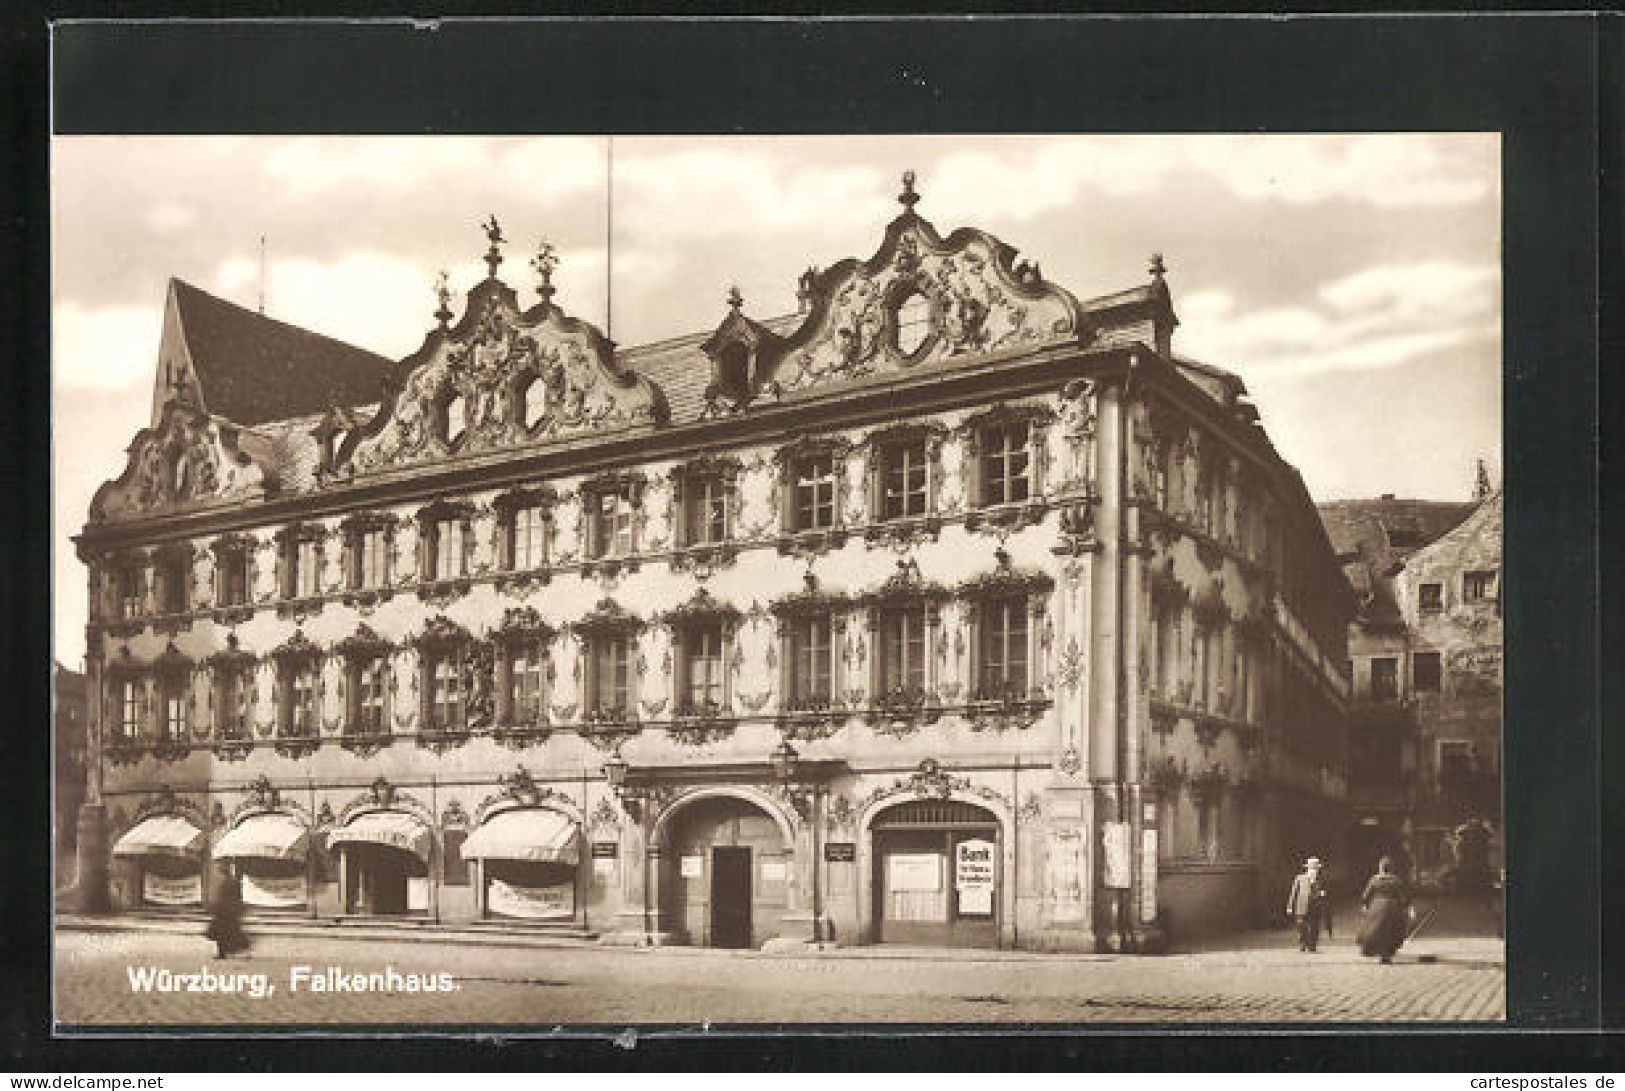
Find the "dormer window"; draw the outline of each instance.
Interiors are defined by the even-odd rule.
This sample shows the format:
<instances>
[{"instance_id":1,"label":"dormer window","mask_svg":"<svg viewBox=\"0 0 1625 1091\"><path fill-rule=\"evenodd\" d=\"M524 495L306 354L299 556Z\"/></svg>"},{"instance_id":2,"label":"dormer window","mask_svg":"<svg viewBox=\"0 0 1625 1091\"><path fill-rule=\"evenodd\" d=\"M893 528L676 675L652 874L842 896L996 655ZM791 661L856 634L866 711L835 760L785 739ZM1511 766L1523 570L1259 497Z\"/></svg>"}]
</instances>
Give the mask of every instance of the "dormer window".
<instances>
[{"instance_id":1,"label":"dormer window","mask_svg":"<svg viewBox=\"0 0 1625 1091\"><path fill-rule=\"evenodd\" d=\"M932 304L922 293L915 291L901 301L896 309L896 347L906 357L915 357L926 344L932 329Z\"/></svg>"},{"instance_id":2,"label":"dormer window","mask_svg":"<svg viewBox=\"0 0 1625 1091\"><path fill-rule=\"evenodd\" d=\"M736 341L723 346L717 353L717 383L721 392L734 399L745 399L750 393L749 347L743 343Z\"/></svg>"},{"instance_id":3,"label":"dormer window","mask_svg":"<svg viewBox=\"0 0 1625 1091\"><path fill-rule=\"evenodd\" d=\"M185 497L189 486L188 460L184 450L177 447L170 455L169 477L172 490L176 497Z\"/></svg>"},{"instance_id":4,"label":"dormer window","mask_svg":"<svg viewBox=\"0 0 1625 1091\"><path fill-rule=\"evenodd\" d=\"M454 390L448 390L443 397L440 415L440 437L447 446L455 446L466 432L466 403L462 394Z\"/></svg>"},{"instance_id":5,"label":"dormer window","mask_svg":"<svg viewBox=\"0 0 1625 1091\"><path fill-rule=\"evenodd\" d=\"M518 390L518 404L519 416L524 428L528 430L535 429L542 421L548 412L547 385L544 379L538 375L533 375L523 380Z\"/></svg>"}]
</instances>

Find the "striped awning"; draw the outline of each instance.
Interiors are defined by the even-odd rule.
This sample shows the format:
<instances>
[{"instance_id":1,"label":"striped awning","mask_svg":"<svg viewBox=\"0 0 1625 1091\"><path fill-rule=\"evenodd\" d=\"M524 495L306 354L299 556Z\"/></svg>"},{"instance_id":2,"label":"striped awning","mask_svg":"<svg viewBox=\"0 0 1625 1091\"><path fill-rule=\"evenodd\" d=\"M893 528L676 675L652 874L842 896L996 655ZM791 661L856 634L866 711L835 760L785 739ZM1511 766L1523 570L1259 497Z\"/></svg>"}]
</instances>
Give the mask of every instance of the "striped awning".
<instances>
[{"instance_id":1,"label":"striped awning","mask_svg":"<svg viewBox=\"0 0 1625 1091\"><path fill-rule=\"evenodd\" d=\"M275 813L264 813L245 818L225 834L215 845L213 852L214 858L253 858L275 860L296 860L305 858L308 846L307 832L301 823L290 815Z\"/></svg>"},{"instance_id":2,"label":"striped awning","mask_svg":"<svg viewBox=\"0 0 1625 1091\"><path fill-rule=\"evenodd\" d=\"M542 808L516 808L497 813L489 818L470 834L460 848L464 860L487 859L559 863L574 866L578 861L578 840L576 823L558 811Z\"/></svg>"},{"instance_id":3,"label":"striped awning","mask_svg":"<svg viewBox=\"0 0 1625 1091\"><path fill-rule=\"evenodd\" d=\"M410 814L397 811L370 811L357 816L328 835L327 843L330 848L354 844L381 844L411 852L427 863L430 855L431 833L424 823Z\"/></svg>"},{"instance_id":4,"label":"striped awning","mask_svg":"<svg viewBox=\"0 0 1625 1091\"><path fill-rule=\"evenodd\" d=\"M152 856L165 856L194 861L201 856L207 839L204 831L180 815L167 814L148 817L129 830L116 842L113 852L115 856L131 857Z\"/></svg>"}]
</instances>

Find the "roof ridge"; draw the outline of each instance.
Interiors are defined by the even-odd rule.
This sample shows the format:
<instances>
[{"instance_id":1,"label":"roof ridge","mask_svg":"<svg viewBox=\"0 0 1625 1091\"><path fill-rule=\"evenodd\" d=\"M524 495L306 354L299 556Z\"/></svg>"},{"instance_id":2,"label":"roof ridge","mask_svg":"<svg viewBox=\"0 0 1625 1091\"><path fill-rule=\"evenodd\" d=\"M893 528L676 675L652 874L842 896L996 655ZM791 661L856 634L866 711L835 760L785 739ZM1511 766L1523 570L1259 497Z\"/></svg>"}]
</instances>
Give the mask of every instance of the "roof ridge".
<instances>
[{"instance_id":1,"label":"roof ridge","mask_svg":"<svg viewBox=\"0 0 1625 1091\"><path fill-rule=\"evenodd\" d=\"M397 363L396 359L373 350L283 319L276 318L199 287L179 277L171 276L171 282L179 287L203 297L211 303L237 312L251 320L279 327L285 330L340 345L348 349L374 356L392 366ZM184 314L182 320L184 327Z\"/></svg>"}]
</instances>

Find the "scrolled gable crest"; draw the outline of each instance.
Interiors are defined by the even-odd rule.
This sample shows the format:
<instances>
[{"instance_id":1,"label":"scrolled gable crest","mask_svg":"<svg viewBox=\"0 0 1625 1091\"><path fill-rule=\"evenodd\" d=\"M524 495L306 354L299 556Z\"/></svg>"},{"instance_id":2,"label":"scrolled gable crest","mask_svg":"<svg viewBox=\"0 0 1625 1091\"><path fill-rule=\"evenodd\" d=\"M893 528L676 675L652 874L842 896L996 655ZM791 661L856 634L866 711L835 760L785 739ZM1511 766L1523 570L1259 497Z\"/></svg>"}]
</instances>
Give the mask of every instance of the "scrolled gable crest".
<instances>
[{"instance_id":1,"label":"scrolled gable crest","mask_svg":"<svg viewBox=\"0 0 1625 1091\"><path fill-rule=\"evenodd\" d=\"M346 439L334 458L340 471L368 474L400 466L664 424L670 415L663 392L647 378L619 366L610 342L592 325L570 317L549 302L521 312L512 289L490 278L470 291L464 315L456 325L431 331L420 350L401 362L376 416ZM444 414L451 401L460 401L461 430L447 429ZM534 383L541 384L539 401L531 396Z\"/></svg>"},{"instance_id":2,"label":"scrolled gable crest","mask_svg":"<svg viewBox=\"0 0 1625 1091\"><path fill-rule=\"evenodd\" d=\"M1034 265L1015 262L1016 250L983 231L962 227L943 240L930 223L909 211L890 223L879 251L866 262L847 259L812 277L806 288L812 304L809 316L783 346L773 377L787 394L877 374L910 370L926 364L1007 351L1026 345L1093 339L1092 327L1076 299L1063 289L1042 279ZM898 328L900 308L915 297L923 299L925 329L911 334Z\"/></svg>"},{"instance_id":3,"label":"scrolled gable crest","mask_svg":"<svg viewBox=\"0 0 1625 1091\"><path fill-rule=\"evenodd\" d=\"M100 486L92 501L89 520L93 523L131 519L229 497L247 499L263 494L267 483L264 471L241 446L242 430L219 421L184 403L172 402L164 407L158 426L139 431L127 449L128 461L121 476Z\"/></svg>"}]
</instances>

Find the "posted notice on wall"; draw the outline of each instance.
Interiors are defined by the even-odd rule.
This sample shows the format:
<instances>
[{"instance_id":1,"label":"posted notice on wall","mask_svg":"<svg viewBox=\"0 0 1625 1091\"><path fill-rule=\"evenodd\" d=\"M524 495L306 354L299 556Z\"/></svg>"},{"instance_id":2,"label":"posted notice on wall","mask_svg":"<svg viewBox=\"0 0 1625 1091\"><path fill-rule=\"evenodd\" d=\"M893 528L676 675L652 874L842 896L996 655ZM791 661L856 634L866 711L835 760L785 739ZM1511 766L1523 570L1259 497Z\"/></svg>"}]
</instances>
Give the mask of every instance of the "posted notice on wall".
<instances>
[{"instance_id":1,"label":"posted notice on wall","mask_svg":"<svg viewBox=\"0 0 1625 1091\"><path fill-rule=\"evenodd\" d=\"M890 891L940 891L942 887L943 856L933 853L918 854L892 854L887 857L887 886Z\"/></svg>"},{"instance_id":2,"label":"posted notice on wall","mask_svg":"<svg viewBox=\"0 0 1625 1091\"><path fill-rule=\"evenodd\" d=\"M514 884L498 879L491 879L488 888L488 905L491 912L502 916L531 919L545 919L571 916L574 912L574 886L570 882L547 887L530 887Z\"/></svg>"},{"instance_id":3,"label":"posted notice on wall","mask_svg":"<svg viewBox=\"0 0 1625 1091\"><path fill-rule=\"evenodd\" d=\"M680 874L682 878L701 878L704 873L704 857L700 855L686 855L680 858Z\"/></svg>"},{"instance_id":4,"label":"posted notice on wall","mask_svg":"<svg viewBox=\"0 0 1625 1091\"><path fill-rule=\"evenodd\" d=\"M284 908L304 906L307 898L305 876L279 877L263 877L245 874L242 879L242 896L245 904L261 907Z\"/></svg>"},{"instance_id":5,"label":"posted notice on wall","mask_svg":"<svg viewBox=\"0 0 1625 1091\"><path fill-rule=\"evenodd\" d=\"M1128 823L1114 821L1103 824L1104 886L1114 889L1127 889L1132 886L1131 857L1131 829Z\"/></svg>"},{"instance_id":6,"label":"posted notice on wall","mask_svg":"<svg viewBox=\"0 0 1625 1091\"><path fill-rule=\"evenodd\" d=\"M959 913L969 915L986 915L992 913L995 863L994 859L995 845L990 841L978 839L960 842L955 849L955 884L959 898Z\"/></svg>"},{"instance_id":7,"label":"posted notice on wall","mask_svg":"<svg viewBox=\"0 0 1625 1091\"><path fill-rule=\"evenodd\" d=\"M196 905L202 902L203 888L201 874L172 878L146 873L143 877L143 897L146 902L161 905Z\"/></svg>"}]
</instances>

